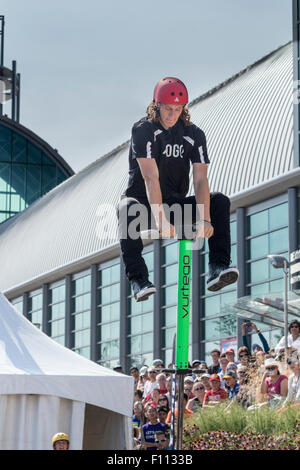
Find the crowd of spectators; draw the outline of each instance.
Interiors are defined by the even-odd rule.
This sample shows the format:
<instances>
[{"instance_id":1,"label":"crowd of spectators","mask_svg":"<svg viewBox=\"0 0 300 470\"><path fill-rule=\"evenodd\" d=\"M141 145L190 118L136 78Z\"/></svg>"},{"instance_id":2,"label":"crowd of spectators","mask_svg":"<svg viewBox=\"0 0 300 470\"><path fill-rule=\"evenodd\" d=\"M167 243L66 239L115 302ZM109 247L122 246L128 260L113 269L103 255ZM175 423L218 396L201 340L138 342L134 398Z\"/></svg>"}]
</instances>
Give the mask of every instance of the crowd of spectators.
<instances>
[{"instance_id":1,"label":"crowd of spectators","mask_svg":"<svg viewBox=\"0 0 300 470\"><path fill-rule=\"evenodd\" d=\"M184 408L183 419L188 419L196 413L205 412L206 408L217 406L224 402L226 408L236 403L251 410L263 406L274 406L278 408L278 413L282 413L287 407L300 404L300 322L296 320L290 323L288 339L288 356L285 357L284 338L280 340L276 347L271 351L263 334L259 331L254 323L246 322L242 325L242 333L243 345L238 350L236 356L233 348L229 348L222 353L217 349L211 351L209 364L203 360L195 359L190 365L191 373L184 378L184 394L183 398ZM134 448L139 449L161 450L170 448L170 438L172 374L167 371L173 366L169 364L167 368L161 359L157 359L149 366L144 365L140 368L132 366L129 373L135 378L135 389L133 410ZM252 331L258 335L262 345L254 344L249 350L249 335ZM177 416L177 401L175 407L175 416Z\"/></svg>"}]
</instances>

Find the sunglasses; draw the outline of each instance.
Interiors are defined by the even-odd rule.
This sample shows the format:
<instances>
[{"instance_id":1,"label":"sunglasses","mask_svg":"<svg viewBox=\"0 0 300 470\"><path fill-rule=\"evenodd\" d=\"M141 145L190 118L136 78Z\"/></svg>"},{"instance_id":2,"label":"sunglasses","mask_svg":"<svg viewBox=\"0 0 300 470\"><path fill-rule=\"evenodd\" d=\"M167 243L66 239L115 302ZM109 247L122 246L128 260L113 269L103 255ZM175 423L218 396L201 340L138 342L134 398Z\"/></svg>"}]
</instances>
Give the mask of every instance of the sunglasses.
<instances>
[{"instance_id":1,"label":"sunglasses","mask_svg":"<svg viewBox=\"0 0 300 470\"><path fill-rule=\"evenodd\" d=\"M155 440L155 444L156 443L166 442L166 439L161 439L163 440Z\"/></svg>"},{"instance_id":2,"label":"sunglasses","mask_svg":"<svg viewBox=\"0 0 300 470\"><path fill-rule=\"evenodd\" d=\"M290 328L297 328L298 330L299 326L297 325L291 325Z\"/></svg>"},{"instance_id":3,"label":"sunglasses","mask_svg":"<svg viewBox=\"0 0 300 470\"><path fill-rule=\"evenodd\" d=\"M274 370L277 368L274 366L269 366L271 367L266 367L266 370Z\"/></svg>"},{"instance_id":4,"label":"sunglasses","mask_svg":"<svg viewBox=\"0 0 300 470\"><path fill-rule=\"evenodd\" d=\"M193 389L196 391L204 390L204 387L200 387L198 388Z\"/></svg>"},{"instance_id":5,"label":"sunglasses","mask_svg":"<svg viewBox=\"0 0 300 470\"><path fill-rule=\"evenodd\" d=\"M159 398L158 402L167 401L169 400L166 398Z\"/></svg>"},{"instance_id":6,"label":"sunglasses","mask_svg":"<svg viewBox=\"0 0 300 470\"><path fill-rule=\"evenodd\" d=\"M149 371L148 374L156 374L156 372L154 371Z\"/></svg>"},{"instance_id":7,"label":"sunglasses","mask_svg":"<svg viewBox=\"0 0 300 470\"><path fill-rule=\"evenodd\" d=\"M240 359L242 357L246 357L250 356L246 353L242 354L239 355Z\"/></svg>"}]
</instances>

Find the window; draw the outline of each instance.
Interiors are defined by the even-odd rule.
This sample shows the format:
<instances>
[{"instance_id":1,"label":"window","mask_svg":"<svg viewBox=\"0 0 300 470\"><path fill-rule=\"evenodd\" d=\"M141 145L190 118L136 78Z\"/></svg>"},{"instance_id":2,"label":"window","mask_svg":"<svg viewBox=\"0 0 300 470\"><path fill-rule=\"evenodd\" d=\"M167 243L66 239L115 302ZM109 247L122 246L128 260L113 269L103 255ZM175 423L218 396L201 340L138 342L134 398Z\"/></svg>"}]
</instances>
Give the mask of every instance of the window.
<instances>
[{"instance_id":1,"label":"window","mask_svg":"<svg viewBox=\"0 0 300 470\"><path fill-rule=\"evenodd\" d=\"M131 290L131 285L129 282L129 288L127 300L128 302L128 325L127 338L130 363L140 365L146 364L150 365L153 359L153 319L154 299L153 295L149 296L148 300L141 302L136 302ZM144 249L143 257L148 268L149 274L149 280L153 283L153 264L154 260L153 251L153 246L149 246Z\"/></svg>"},{"instance_id":2,"label":"window","mask_svg":"<svg viewBox=\"0 0 300 470\"><path fill-rule=\"evenodd\" d=\"M72 280L71 297L72 295L71 306L71 319L72 349L78 353L89 359L90 358L91 314L91 277L90 270L89 270L73 275Z\"/></svg>"},{"instance_id":3,"label":"window","mask_svg":"<svg viewBox=\"0 0 300 470\"><path fill-rule=\"evenodd\" d=\"M17 310L22 316L23 314L23 297L19 297L10 301L11 303Z\"/></svg>"},{"instance_id":4,"label":"window","mask_svg":"<svg viewBox=\"0 0 300 470\"><path fill-rule=\"evenodd\" d=\"M54 340L63 345L65 345L65 317L66 313L65 302L66 295L65 280L64 280L51 284L49 287L49 295L48 314L50 330L49 334Z\"/></svg>"},{"instance_id":5,"label":"window","mask_svg":"<svg viewBox=\"0 0 300 470\"><path fill-rule=\"evenodd\" d=\"M98 315L98 320L97 324L98 332L98 362L103 366L112 368L119 363L120 359L119 343L120 331L120 262L119 258L100 264L98 272L98 305L97 309Z\"/></svg>"},{"instance_id":6,"label":"window","mask_svg":"<svg viewBox=\"0 0 300 470\"><path fill-rule=\"evenodd\" d=\"M43 296L42 289L38 289L38 290L30 292L28 298L28 319L36 326L40 329L42 329L43 309Z\"/></svg>"}]
</instances>

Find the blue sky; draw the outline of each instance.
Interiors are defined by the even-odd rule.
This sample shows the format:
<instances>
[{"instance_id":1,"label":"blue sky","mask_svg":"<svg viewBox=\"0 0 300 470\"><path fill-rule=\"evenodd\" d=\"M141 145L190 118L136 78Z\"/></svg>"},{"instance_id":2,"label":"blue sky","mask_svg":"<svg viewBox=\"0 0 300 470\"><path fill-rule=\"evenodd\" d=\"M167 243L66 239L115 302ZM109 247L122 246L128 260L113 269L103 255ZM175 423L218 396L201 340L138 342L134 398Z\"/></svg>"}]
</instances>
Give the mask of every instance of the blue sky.
<instances>
[{"instance_id":1,"label":"blue sky","mask_svg":"<svg viewBox=\"0 0 300 470\"><path fill-rule=\"evenodd\" d=\"M17 68L21 75L21 123L32 130L59 151L76 172L128 139L132 124L145 114L145 110L152 98L153 89L157 81L164 76L178 76L187 84L191 100L292 39L292 2L286 0L129 0L42 0L1 0L0 13L5 15L5 65L10 68L12 59L17 60ZM6 104L4 111L10 115L10 106Z\"/></svg>"}]
</instances>

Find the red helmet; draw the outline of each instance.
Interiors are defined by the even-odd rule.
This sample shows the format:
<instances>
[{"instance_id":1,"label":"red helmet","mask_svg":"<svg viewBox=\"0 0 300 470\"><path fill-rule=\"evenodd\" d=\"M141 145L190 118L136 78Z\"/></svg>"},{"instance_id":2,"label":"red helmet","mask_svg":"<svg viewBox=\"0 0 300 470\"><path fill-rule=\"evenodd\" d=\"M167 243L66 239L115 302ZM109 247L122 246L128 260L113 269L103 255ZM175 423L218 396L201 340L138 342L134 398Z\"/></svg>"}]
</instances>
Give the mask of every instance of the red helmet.
<instances>
[{"instance_id":1,"label":"red helmet","mask_svg":"<svg viewBox=\"0 0 300 470\"><path fill-rule=\"evenodd\" d=\"M186 87L182 81L177 78L171 77L167 77L160 80L155 87L154 91L154 95L153 99L156 104L160 102L167 104L173 104L184 105L188 103L188 93Z\"/></svg>"}]
</instances>

